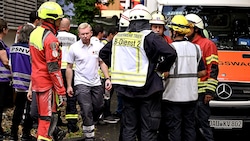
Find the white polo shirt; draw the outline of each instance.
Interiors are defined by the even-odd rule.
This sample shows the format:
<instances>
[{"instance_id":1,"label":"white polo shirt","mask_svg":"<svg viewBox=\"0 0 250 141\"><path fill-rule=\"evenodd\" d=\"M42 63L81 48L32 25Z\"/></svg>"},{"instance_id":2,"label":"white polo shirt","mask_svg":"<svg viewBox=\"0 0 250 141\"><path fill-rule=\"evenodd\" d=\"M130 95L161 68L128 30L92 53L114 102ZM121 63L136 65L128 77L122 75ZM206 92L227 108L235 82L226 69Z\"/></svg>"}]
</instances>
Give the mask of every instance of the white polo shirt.
<instances>
[{"instance_id":1,"label":"white polo shirt","mask_svg":"<svg viewBox=\"0 0 250 141\"><path fill-rule=\"evenodd\" d=\"M74 85L83 84L89 86L96 86L101 85L101 82L100 77L98 73L100 57L99 59L99 52L102 47L103 47L101 43L100 42L98 43L96 39L93 38L92 40L92 37L89 45L88 47L85 43L84 45L81 40L80 40L76 42L70 46L69 53L66 59L67 62L72 64L74 63L76 64L74 81Z\"/></svg>"}]
</instances>

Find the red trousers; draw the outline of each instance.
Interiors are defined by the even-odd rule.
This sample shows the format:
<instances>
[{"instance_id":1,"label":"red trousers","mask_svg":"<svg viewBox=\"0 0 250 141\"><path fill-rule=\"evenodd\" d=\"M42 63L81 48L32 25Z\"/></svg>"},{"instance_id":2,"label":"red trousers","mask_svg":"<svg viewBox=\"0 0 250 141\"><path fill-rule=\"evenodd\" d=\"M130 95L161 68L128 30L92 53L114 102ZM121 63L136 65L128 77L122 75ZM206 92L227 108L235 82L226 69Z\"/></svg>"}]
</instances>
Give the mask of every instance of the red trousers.
<instances>
[{"instance_id":1,"label":"red trousers","mask_svg":"<svg viewBox=\"0 0 250 141\"><path fill-rule=\"evenodd\" d=\"M57 111L56 99L56 95L52 88L44 92L36 92L36 97L38 109L39 116L38 121L38 128L37 133L38 139L42 139L47 141L51 141L52 139L52 134L56 126L57 121L57 117L55 114Z\"/></svg>"}]
</instances>

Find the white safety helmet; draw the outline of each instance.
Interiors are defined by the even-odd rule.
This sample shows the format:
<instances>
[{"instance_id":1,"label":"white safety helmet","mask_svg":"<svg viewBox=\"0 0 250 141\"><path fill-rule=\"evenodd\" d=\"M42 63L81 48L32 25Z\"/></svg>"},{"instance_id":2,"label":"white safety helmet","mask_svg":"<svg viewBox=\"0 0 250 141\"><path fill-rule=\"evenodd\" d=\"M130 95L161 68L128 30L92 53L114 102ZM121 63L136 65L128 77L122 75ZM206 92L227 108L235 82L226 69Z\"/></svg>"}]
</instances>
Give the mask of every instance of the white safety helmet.
<instances>
[{"instance_id":1,"label":"white safety helmet","mask_svg":"<svg viewBox=\"0 0 250 141\"><path fill-rule=\"evenodd\" d=\"M194 23L194 26L198 27L200 29L204 29L204 25L203 21L198 15L194 14L188 14L185 16L188 21Z\"/></svg>"},{"instance_id":2,"label":"white safety helmet","mask_svg":"<svg viewBox=\"0 0 250 141\"><path fill-rule=\"evenodd\" d=\"M148 9L148 8L141 4L137 4L133 9L131 9L129 16L130 21L135 20L151 20L152 18L152 17Z\"/></svg>"},{"instance_id":3,"label":"white safety helmet","mask_svg":"<svg viewBox=\"0 0 250 141\"><path fill-rule=\"evenodd\" d=\"M130 22L129 19L129 15L131 10L129 9L128 9L122 13L119 21L119 26L122 27L128 27Z\"/></svg>"},{"instance_id":4,"label":"white safety helmet","mask_svg":"<svg viewBox=\"0 0 250 141\"><path fill-rule=\"evenodd\" d=\"M154 11L156 12L152 12L151 16L152 14L152 19L148 22L151 24L156 24L165 25L165 19L164 15L159 12L160 11Z\"/></svg>"}]
</instances>

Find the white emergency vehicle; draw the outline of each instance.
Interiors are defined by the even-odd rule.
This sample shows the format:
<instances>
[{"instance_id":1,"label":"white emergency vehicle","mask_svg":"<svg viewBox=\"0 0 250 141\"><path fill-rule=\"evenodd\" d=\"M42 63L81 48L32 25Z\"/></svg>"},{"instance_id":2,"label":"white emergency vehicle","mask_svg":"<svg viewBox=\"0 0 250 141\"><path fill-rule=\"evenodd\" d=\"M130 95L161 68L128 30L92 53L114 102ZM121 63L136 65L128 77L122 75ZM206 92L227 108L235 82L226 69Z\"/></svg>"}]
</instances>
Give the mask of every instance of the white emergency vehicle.
<instances>
[{"instance_id":1,"label":"white emergency vehicle","mask_svg":"<svg viewBox=\"0 0 250 141\"><path fill-rule=\"evenodd\" d=\"M250 62L250 0L184 0L146 0L145 4L151 12L156 11L160 11L170 20L174 15L179 14L185 15L189 13L194 13L202 17L206 28L210 36L208 37L218 46L219 66L219 73L218 77L219 83L216 91L218 96L210 102L210 105L212 114L210 118L210 126L214 128L214 130L241 130L250 128Z\"/></svg>"}]
</instances>

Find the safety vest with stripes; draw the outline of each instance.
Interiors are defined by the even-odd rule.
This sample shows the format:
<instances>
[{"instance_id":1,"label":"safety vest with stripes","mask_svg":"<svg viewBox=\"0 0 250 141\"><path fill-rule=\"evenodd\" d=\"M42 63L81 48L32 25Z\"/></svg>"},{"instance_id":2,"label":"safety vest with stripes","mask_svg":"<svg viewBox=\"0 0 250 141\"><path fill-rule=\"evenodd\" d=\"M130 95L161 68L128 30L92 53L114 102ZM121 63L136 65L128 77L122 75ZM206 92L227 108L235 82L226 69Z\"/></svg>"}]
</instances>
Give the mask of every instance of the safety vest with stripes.
<instances>
[{"instance_id":1,"label":"safety vest with stripes","mask_svg":"<svg viewBox=\"0 0 250 141\"><path fill-rule=\"evenodd\" d=\"M30 81L31 69L30 52L28 43L17 43L13 45L12 44L10 52L11 56L11 65L13 76L13 88L24 90L28 90L29 89Z\"/></svg>"},{"instance_id":2,"label":"safety vest with stripes","mask_svg":"<svg viewBox=\"0 0 250 141\"><path fill-rule=\"evenodd\" d=\"M148 71L149 61L147 57L146 53L144 49L144 42L145 36L146 36L152 31L150 30L144 30L140 32L121 32L117 34L114 38L112 42L111 68L111 78L112 84L126 85L129 86L141 87L145 85Z\"/></svg>"},{"instance_id":3,"label":"safety vest with stripes","mask_svg":"<svg viewBox=\"0 0 250 141\"><path fill-rule=\"evenodd\" d=\"M11 74L10 70L6 68L2 62L1 60L0 63L0 82L10 82L11 80ZM8 60L9 58L9 49L5 43L1 40L0 39L0 44L2 44L2 45L5 49L7 54Z\"/></svg>"},{"instance_id":4,"label":"safety vest with stripes","mask_svg":"<svg viewBox=\"0 0 250 141\"><path fill-rule=\"evenodd\" d=\"M179 42L174 42L170 45L175 48L177 53L177 57L175 62L171 68L169 74L169 78L166 80L164 82L165 89L163 95L163 100L166 100L174 102L186 102L193 101L198 99L197 73L199 61L201 60L201 52L199 46L192 43L188 41L177 41Z\"/></svg>"}]
</instances>

